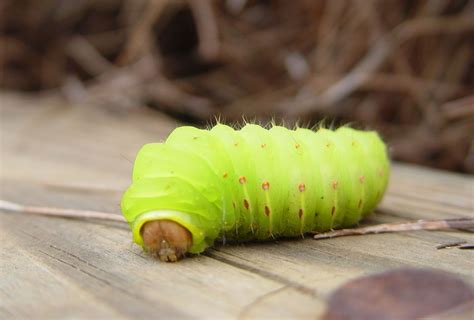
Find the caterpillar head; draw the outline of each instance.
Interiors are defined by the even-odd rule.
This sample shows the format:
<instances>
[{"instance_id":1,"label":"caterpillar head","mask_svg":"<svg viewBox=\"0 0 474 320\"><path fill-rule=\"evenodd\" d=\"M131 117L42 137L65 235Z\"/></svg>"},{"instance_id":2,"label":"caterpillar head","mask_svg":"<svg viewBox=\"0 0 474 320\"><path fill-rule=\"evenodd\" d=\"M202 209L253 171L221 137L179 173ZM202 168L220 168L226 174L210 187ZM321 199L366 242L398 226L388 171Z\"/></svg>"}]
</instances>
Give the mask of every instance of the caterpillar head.
<instances>
[{"instance_id":1,"label":"caterpillar head","mask_svg":"<svg viewBox=\"0 0 474 320\"><path fill-rule=\"evenodd\" d=\"M142 147L135 160L132 183L126 191L122 199L121 209L132 230L134 242L143 247L147 251L155 254L165 261L176 261L186 253L199 254L212 245L221 230L222 196L218 185L215 181L214 172L207 162L197 156L198 152L189 152L188 148L160 143L151 143Z\"/></svg>"},{"instance_id":2,"label":"caterpillar head","mask_svg":"<svg viewBox=\"0 0 474 320\"><path fill-rule=\"evenodd\" d=\"M190 232L185 228L176 222L169 220L153 220L155 221L150 221L144 224L141 231L145 250L157 255L162 261L169 262L175 262L182 258L192 245L192 237Z\"/></svg>"}]
</instances>

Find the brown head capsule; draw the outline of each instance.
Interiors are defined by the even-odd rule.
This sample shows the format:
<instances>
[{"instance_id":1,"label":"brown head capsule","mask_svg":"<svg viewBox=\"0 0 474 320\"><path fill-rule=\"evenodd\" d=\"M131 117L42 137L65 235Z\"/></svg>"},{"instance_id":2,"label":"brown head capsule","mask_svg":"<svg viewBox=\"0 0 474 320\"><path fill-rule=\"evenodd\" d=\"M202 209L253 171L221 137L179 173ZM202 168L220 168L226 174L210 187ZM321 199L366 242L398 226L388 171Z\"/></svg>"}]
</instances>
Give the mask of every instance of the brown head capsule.
<instances>
[{"instance_id":1,"label":"brown head capsule","mask_svg":"<svg viewBox=\"0 0 474 320\"><path fill-rule=\"evenodd\" d=\"M155 254L163 261L168 262L175 262L184 257L185 254L192 245L192 237L190 232L185 228L176 222L168 220L156 220L154 221L150 221L144 224L141 232L146 250Z\"/></svg>"}]
</instances>

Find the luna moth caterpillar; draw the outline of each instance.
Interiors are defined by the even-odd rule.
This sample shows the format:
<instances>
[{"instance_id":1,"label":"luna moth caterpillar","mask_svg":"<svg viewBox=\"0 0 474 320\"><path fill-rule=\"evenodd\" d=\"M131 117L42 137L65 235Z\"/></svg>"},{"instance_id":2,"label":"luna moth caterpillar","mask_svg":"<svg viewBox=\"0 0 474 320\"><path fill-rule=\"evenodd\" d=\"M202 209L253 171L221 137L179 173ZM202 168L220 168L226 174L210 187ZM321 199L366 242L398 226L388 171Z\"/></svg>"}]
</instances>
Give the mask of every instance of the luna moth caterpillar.
<instances>
[{"instance_id":1,"label":"luna moth caterpillar","mask_svg":"<svg viewBox=\"0 0 474 320\"><path fill-rule=\"evenodd\" d=\"M132 230L134 241L146 250L153 251L164 261L176 261L187 252L195 254L201 253L218 239L222 238L239 241L275 239L282 237L296 237L312 231L320 232L353 226L370 213L380 201L386 189L390 168L386 147L376 132L355 130L349 127L341 127L336 130L321 128L316 131L304 128L292 130L276 125L268 129L249 123L239 130L223 124L218 124L209 130L186 126L175 129L163 143L152 143L144 145L138 153L134 166L132 183L123 196L121 205L122 211Z\"/></svg>"}]
</instances>

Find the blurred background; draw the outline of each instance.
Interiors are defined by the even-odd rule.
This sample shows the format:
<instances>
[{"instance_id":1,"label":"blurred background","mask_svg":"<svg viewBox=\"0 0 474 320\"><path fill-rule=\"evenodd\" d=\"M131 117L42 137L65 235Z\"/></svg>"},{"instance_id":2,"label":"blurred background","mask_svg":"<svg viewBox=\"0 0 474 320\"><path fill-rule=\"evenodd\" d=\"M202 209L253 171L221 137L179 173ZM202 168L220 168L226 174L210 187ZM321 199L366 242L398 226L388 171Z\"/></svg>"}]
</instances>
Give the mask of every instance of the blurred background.
<instances>
[{"instance_id":1,"label":"blurred background","mask_svg":"<svg viewBox=\"0 0 474 320\"><path fill-rule=\"evenodd\" d=\"M272 120L292 126L296 123L310 126L322 120L335 125L350 123L355 127L378 130L387 142L393 159L460 172L474 173L474 1L452 0L403 1L399 0L369 1L363 0L301 1L213 0L2 0L0 4L0 97L13 94L36 99L54 96L71 105L86 105L107 109L111 117L115 113L125 116L137 108L166 115L182 123L204 126L218 119L230 123L240 123L243 118L266 123Z\"/></svg>"}]
</instances>

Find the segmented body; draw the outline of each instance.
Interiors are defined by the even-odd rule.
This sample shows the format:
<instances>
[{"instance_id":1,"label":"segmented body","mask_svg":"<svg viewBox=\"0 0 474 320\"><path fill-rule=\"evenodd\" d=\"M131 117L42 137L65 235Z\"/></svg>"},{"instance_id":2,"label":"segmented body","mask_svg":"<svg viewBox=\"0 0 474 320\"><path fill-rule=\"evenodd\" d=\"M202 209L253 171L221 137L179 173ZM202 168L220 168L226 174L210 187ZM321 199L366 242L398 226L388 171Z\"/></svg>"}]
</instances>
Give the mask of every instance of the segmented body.
<instances>
[{"instance_id":1,"label":"segmented body","mask_svg":"<svg viewBox=\"0 0 474 320\"><path fill-rule=\"evenodd\" d=\"M219 124L209 130L203 130L192 127L182 127L175 129L164 143L146 144L137 155L133 175L133 183L125 194L122 203L123 213L131 225L135 242L143 244L140 230L144 223L151 220L164 219L175 221L187 228L192 233L193 243L190 252L198 254L220 237L243 240L298 236L310 231L325 231L335 228L350 227L372 211L381 199L387 186L389 171L389 163L385 145L375 132L360 131L345 127L336 130L320 129L316 132L308 129L290 130L276 125L268 130L250 123L238 131L228 126Z\"/></svg>"}]
</instances>

